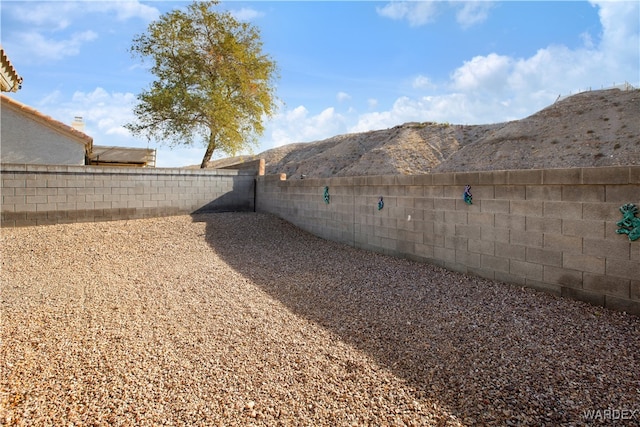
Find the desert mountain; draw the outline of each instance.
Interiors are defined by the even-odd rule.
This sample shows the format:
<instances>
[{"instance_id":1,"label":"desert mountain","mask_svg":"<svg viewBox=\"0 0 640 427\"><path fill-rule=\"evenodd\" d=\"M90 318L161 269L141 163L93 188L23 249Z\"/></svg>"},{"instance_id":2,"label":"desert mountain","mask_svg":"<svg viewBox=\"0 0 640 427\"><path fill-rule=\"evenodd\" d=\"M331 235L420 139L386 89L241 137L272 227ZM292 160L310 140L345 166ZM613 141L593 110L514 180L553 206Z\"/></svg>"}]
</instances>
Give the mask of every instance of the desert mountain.
<instances>
[{"instance_id":1,"label":"desert mountain","mask_svg":"<svg viewBox=\"0 0 640 427\"><path fill-rule=\"evenodd\" d=\"M269 150L254 156L244 156L211 161L208 167L216 168L259 158L265 158L267 174L286 173L288 178L344 176L421 174L433 172L580 167L640 164L640 90L607 89L580 93L563 99L524 119L503 123L484 125L454 125L428 122L403 124L389 129L335 136L321 141L291 144Z\"/></svg>"}]
</instances>

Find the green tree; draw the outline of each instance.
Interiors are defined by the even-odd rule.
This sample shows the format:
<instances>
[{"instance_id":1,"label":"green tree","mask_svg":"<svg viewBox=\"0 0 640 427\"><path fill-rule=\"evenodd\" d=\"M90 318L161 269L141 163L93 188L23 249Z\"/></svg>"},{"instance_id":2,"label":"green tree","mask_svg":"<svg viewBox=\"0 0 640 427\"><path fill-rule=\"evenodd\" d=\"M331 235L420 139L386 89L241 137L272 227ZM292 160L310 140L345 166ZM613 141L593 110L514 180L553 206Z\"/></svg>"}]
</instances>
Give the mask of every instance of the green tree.
<instances>
[{"instance_id":1,"label":"green tree","mask_svg":"<svg viewBox=\"0 0 640 427\"><path fill-rule=\"evenodd\" d=\"M175 10L165 14L150 24L145 33L134 37L130 51L134 57L152 60L151 72L156 78L148 88L138 95L134 110L137 120L124 126L134 134L169 142L171 147L182 144L191 145L197 140L202 141L207 147L200 167L205 168L217 148L232 156L246 148L256 145L257 139L264 131L263 119L272 116L276 107L274 84L277 77L277 64L267 55L263 53L259 30L250 24L238 21L229 13L212 10L218 0L191 3L185 11Z\"/></svg>"}]
</instances>

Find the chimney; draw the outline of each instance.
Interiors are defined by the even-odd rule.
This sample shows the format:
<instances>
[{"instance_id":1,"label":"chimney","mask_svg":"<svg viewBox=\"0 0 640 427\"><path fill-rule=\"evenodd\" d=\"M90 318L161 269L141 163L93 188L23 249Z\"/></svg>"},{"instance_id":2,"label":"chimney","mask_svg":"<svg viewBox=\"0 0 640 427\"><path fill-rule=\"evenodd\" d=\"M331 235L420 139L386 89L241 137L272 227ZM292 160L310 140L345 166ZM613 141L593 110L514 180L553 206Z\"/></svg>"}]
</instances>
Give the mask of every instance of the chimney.
<instances>
[{"instance_id":1,"label":"chimney","mask_svg":"<svg viewBox=\"0 0 640 427\"><path fill-rule=\"evenodd\" d=\"M85 125L82 116L75 116L73 121L71 125L73 128L81 132L84 132L85 128Z\"/></svg>"}]
</instances>

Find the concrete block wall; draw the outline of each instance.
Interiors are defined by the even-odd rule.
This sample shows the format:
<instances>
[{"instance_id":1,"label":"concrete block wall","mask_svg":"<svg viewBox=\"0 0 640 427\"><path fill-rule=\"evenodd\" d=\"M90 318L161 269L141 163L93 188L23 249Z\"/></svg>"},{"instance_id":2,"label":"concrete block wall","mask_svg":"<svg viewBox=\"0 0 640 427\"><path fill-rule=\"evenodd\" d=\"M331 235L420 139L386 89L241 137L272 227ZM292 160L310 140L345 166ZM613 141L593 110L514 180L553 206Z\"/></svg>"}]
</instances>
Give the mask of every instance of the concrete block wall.
<instances>
[{"instance_id":1,"label":"concrete block wall","mask_svg":"<svg viewBox=\"0 0 640 427\"><path fill-rule=\"evenodd\" d=\"M618 208L625 203L640 205L640 166L620 167L446 173L415 176L378 176L291 180L278 176L257 177L257 210L272 213L318 236L373 251L434 263L453 270L529 287L621 311L625 311L640 315L640 240L632 242L624 235L616 233L616 222L623 218ZM465 185L470 185L474 203L467 205L462 198ZM330 203L326 204L323 198L325 185L329 187ZM378 199L383 196L384 208L378 211Z\"/></svg>"},{"instance_id":2,"label":"concrete block wall","mask_svg":"<svg viewBox=\"0 0 640 427\"><path fill-rule=\"evenodd\" d=\"M63 223L129 219L190 213L199 211L242 210L253 210L255 171L181 169L131 168L88 166L55 166L12 164L0 164L2 203L0 213L2 226L26 226Z\"/></svg>"}]
</instances>

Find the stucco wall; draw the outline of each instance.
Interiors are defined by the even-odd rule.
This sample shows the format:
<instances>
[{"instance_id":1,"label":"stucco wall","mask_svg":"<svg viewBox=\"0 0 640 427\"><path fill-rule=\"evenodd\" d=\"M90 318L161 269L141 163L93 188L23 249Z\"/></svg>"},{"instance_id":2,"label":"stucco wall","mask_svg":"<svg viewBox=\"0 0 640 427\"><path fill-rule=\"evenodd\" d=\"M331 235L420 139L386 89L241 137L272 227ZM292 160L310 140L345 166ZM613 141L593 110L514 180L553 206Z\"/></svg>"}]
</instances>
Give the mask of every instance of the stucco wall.
<instances>
[{"instance_id":1,"label":"stucco wall","mask_svg":"<svg viewBox=\"0 0 640 427\"><path fill-rule=\"evenodd\" d=\"M298 180L281 180L280 176L257 177L257 210L272 213L316 235L373 251L434 263L453 270L534 288L618 310L640 314L640 240L632 242L625 235L617 234L616 222L623 218L618 208L625 203L640 205L640 167L624 167L449 173L414 176L380 176ZM467 205L462 196L466 184L472 185L473 204ZM324 186L329 186L330 204L324 203ZM382 195L385 207L378 211L377 204Z\"/></svg>"},{"instance_id":2,"label":"stucco wall","mask_svg":"<svg viewBox=\"0 0 640 427\"><path fill-rule=\"evenodd\" d=\"M24 115L3 104L1 113L0 144L0 163L17 163L63 165L83 165L85 161L85 145L81 142L68 137Z\"/></svg>"},{"instance_id":3,"label":"stucco wall","mask_svg":"<svg viewBox=\"0 0 640 427\"><path fill-rule=\"evenodd\" d=\"M150 169L89 166L50 166L2 164L0 168L1 182L0 192L2 196L1 226L27 226L74 222L80 222L127 219L192 213L198 211L240 211L253 210L254 200L254 183L255 171L211 170L167 168L154 168Z\"/></svg>"}]
</instances>

